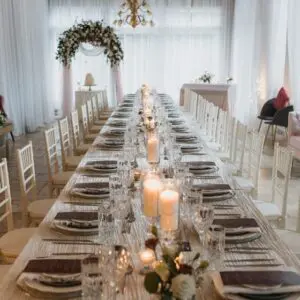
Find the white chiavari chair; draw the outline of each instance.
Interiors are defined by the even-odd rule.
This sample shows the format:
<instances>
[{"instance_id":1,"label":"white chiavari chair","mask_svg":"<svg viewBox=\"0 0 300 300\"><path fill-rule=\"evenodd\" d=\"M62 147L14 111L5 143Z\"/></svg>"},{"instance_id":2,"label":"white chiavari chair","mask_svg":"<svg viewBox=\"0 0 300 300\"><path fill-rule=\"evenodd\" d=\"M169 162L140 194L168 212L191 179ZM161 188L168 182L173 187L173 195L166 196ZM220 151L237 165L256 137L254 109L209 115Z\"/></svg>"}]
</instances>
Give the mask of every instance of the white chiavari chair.
<instances>
[{"instance_id":1,"label":"white chiavari chair","mask_svg":"<svg viewBox=\"0 0 300 300\"><path fill-rule=\"evenodd\" d=\"M208 116L207 109L208 111L209 102L204 99L204 98L199 95L200 103L200 105L198 105L197 120L200 126L200 130L201 134L207 135L206 134L206 128L207 122L206 124L207 118L207 114Z\"/></svg>"},{"instance_id":2,"label":"white chiavari chair","mask_svg":"<svg viewBox=\"0 0 300 300\"><path fill-rule=\"evenodd\" d=\"M100 93L99 97L97 97L98 110L99 116L99 120L101 120L105 121L110 117L111 113L111 112L105 110L105 106L103 96L103 94L101 90Z\"/></svg>"},{"instance_id":3,"label":"white chiavari chair","mask_svg":"<svg viewBox=\"0 0 300 300\"><path fill-rule=\"evenodd\" d=\"M212 149L212 150L217 151L224 149L225 144L225 140L227 131L227 112L223 111L222 109L218 109L218 115L217 122L215 128L215 136L213 140L213 141L207 143L207 146Z\"/></svg>"},{"instance_id":4,"label":"white chiavari chair","mask_svg":"<svg viewBox=\"0 0 300 300\"><path fill-rule=\"evenodd\" d=\"M91 98L92 103L93 117L94 123L95 125L99 125L103 126L105 124L106 120L100 119L99 118L99 114L98 105L97 96L95 96Z\"/></svg>"},{"instance_id":5,"label":"white chiavari chair","mask_svg":"<svg viewBox=\"0 0 300 300\"><path fill-rule=\"evenodd\" d=\"M55 190L57 196L61 189L62 190L73 174L73 172L69 171L60 171L59 164L57 146L55 134L55 129L53 128L44 131L45 136L46 152L47 157L48 173L48 185L50 197L52 197Z\"/></svg>"},{"instance_id":6,"label":"white chiavari chair","mask_svg":"<svg viewBox=\"0 0 300 300\"><path fill-rule=\"evenodd\" d=\"M86 102L87 113L88 121L88 132L91 134L98 134L102 127L102 126L94 124L94 117L93 112L91 99Z\"/></svg>"},{"instance_id":7,"label":"white chiavari chair","mask_svg":"<svg viewBox=\"0 0 300 300\"><path fill-rule=\"evenodd\" d=\"M234 137L233 144L233 149L232 154L230 160L232 164L233 173L236 174L240 175L242 174L244 159L244 153L246 140L247 132L247 126L243 124L239 121L238 122L237 120L235 129L233 139Z\"/></svg>"},{"instance_id":8,"label":"white chiavari chair","mask_svg":"<svg viewBox=\"0 0 300 300\"><path fill-rule=\"evenodd\" d=\"M265 136L262 134L252 131L250 134L250 140L249 157L247 170L246 177L238 176L233 176L237 186L242 189L252 194L253 196L257 194L259 174L263 149ZM247 134L247 130L245 134ZM245 146L244 149L245 151Z\"/></svg>"},{"instance_id":9,"label":"white chiavari chair","mask_svg":"<svg viewBox=\"0 0 300 300\"><path fill-rule=\"evenodd\" d=\"M16 259L23 249L29 240L36 232L36 228L24 228L14 229L13 214L12 207L12 203L9 179L7 164L5 157L0 164L0 193L1 197L0 210L0 222L6 221L7 228L7 232L0 239L0 249L2 260L8 263L12 263Z\"/></svg>"},{"instance_id":10,"label":"white chiavari chair","mask_svg":"<svg viewBox=\"0 0 300 300\"><path fill-rule=\"evenodd\" d=\"M62 156L62 161L63 171L72 171L76 169L81 160L82 160L83 156L77 156L71 155L74 153L73 152L70 139L69 126L68 118L66 117L58 121L59 127L59 131L61 148Z\"/></svg>"},{"instance_id":11,"label":"white chiavari chair","mask_svg":"<svg viewBox=\"0 0 300 300\"><path fill-rule=\"evenodd\" d=\"M84 105L81 105L82 127L83 131L83 138L86 143L89 143L94 141L98 135L97 133L90 133L89 130L89 123L87 111L87 104L82 104ZM88 103L90 103L89 100Z\"/></svg>"},{"instance_id":12,"label":"white chiavari chair","mask_svg":"<svg viewBox=\"0 0 300 300\"><path fill-rule=\"evenodd\" d=\"M107 90L102 90L101 92L101 96L103 100L103 111L107 113L107 114L111 114L112 113L114 109L109 107L107 92Z\"/></svg>"},{"instance_id":13,"label":"white chiavari chair","mask_svg":"<svg viewBox=\"0 0 300 300\"><path fill-rule=\"evenodd\" d=\"M214 153L222 160L222 161L229 164L233 163L234 159L235 142L236 126L237 124L236 119L229 114L227 112L225 128L225 133L223 141L223 144L220 150L220 151Z\"/></svg>"},{"instance_id":14,"label":"white chiavari chair","mask_svg":"<svg viewBox=\"0 0 300 300\"><path fill-rule=\"evenodd\" d=\"M189 105L188 109L185 113L185 114L187 117L191 117L193 121L196 121L197 117L198 98L198 96L195 92L191 91L190 91L188 95L189 96L188 101L189 99Z\"/></svg>"},{"instance_id":15,"label":"white chiavari chair","mask_svg":"<svg viewBox=\"0 0 300 300\"><path fill-rule=\"evenodd\" d=\"M22 148L17 150L17 157L19 177L20 182L21 196L21 204L22 214L23 226L30 224L34 226L38 225L44 218L54 203L56 199L49 199L37 200L37 186L35 172L34 160L32 143L30 140L29 144ZM29 198L31 198L30 204L29 202Z\"/></svg>"},{"instance_id":16,"label":"white chiavari chair","mask_svg":"<svg viewBox=\"0 0 300 300\"><path fill-rule=\"evenodd\" d=\"M285 147L281 147L278 143L275 143L274 156L273 160L272 181L272 195L271 202L267 202L258 200L254 200L257 207L266 218L270 221L274 221L282 227L284 226L286 214L287 214L287 206L288 190L293 159L293 151ZM276 205L279 201L280 206Z\"/></svg>"},{"instance_id":17,"label":"white chiavari chair","mask_svg":"<svg viewBox=\"0 0 300 300\"><path fill-rule=\"evenodd\" d=\"M292 250L297 256L300 260L300 246L299 242L300 236L300 199L299 197L298 204L298 219L296 231L287 230L283 229L275 229L276 232L284 243L288 246L288 248ZM280 224L283 225L285 224Z\"/></svg>"},{"instance_id":18,"label":"white chiavari chair","mask_svg":"<svg viewBox=\"0 0 300 300\"><path fill-rule=\"evenodd\" d=\"M88 151L91 146L91 144L85 143L84 144L81 140L80 132L78 115L78 111L76 110L71 113L72 137L73 137L73 150L75 155L82 155L86 153Z\"/></svg>"},{"instance_id":19,"label":"white chiavari chair","mask_svg":"<svg viewBox=\"0 0 300 300\"><path fill-rule=\"evenodd\" d=\"M206 130L207 134L205 138L204 136L204 140L207 142L211 142L213 146L213 144L215 141L216 135L216 131L218 119L219 108L212 103L210 103L209 106L208 114L207 118L207 126ZM208 145L209 147L209 144Z\"/></svg>"}]
</instances>

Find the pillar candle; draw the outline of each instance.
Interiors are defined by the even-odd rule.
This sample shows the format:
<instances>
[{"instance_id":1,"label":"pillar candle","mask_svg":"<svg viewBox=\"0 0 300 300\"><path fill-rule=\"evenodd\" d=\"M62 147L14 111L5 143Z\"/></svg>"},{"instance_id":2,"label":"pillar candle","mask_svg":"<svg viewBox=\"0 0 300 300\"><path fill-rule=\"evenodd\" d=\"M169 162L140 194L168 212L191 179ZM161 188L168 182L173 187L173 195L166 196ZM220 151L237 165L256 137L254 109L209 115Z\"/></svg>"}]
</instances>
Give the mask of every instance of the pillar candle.
<instances>
[{"instance_id":1,"label":"pillar candle","mask_svg":"<svg viewBox=\"0 0 300 300\"><path fill-rule=\"evenodd\" d=\"M179 203L179 194L177 191L171 190L164 190L164 191L160 193L159 203L160 215L160 225L163 230L176 230L178 229L178 225Z\"/></svg>"},{"instance_id":2,"label":"pillar candle","mask_svg":"<svg viewBox=\"0 0 300 300\"><path fill-rule=\"evenodd\" d=\"M151 265L155 260L155 254L153 250L150 249L146 249L141 251L140 252L139 254L141 262L146 266Z\"/></svg>"},{"instance_id":3,"label":"pillar candle","mask_svg":"<svg viewBox=\"0 0 300 300\"><path fill-rule=\"evenodd\" d=\"M155 163L159 162L159 139L155 136L149 136L147 143L147 156L148 162L152 162Z\"/></svg>"},{"instance_id":4,"label":"pillar candle","mask_svg":"<svg viewBox=\"0 0 300 300\"><path fill-rule=\"evenodd\" d=\"M154 217L158 216L158 204L159 194L161 190L162 186L161 181L157 178L150 178L145 180L143 183L143 203L144 215L148 217Z\"/></svg>"}]
</instances>

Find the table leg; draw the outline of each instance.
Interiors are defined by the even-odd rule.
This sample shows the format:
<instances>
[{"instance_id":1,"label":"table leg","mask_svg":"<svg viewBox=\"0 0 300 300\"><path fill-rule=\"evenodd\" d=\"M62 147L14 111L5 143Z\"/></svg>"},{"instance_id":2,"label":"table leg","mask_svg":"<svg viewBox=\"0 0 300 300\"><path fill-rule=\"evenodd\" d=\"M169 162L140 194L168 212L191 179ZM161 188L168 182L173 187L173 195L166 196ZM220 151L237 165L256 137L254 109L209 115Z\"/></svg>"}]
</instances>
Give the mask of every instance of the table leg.
<instances>
[{"instance_id":1,"label":"table leg","mask_svg":"<svg viewBox=\"0 0 300 300\"><path fill-rule=\"evenodd\" d=\"M9 159L9 140L7 137L5 142L6 144L6 158Z\"/></svg>"}]
</instances>

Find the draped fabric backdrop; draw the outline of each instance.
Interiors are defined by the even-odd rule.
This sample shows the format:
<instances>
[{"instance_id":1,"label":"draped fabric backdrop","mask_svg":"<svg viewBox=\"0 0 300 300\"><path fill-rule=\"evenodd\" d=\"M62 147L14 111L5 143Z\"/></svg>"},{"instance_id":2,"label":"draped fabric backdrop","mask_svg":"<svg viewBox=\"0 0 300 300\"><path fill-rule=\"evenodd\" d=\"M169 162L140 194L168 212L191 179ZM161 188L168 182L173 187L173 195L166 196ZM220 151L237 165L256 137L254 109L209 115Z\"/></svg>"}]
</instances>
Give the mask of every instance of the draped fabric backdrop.
<instances>
[{"instance_id":1,"label":"draped fabric backdrop","mask_svg":"<svg viewBox=\"0 0 300 300\"><path fill-rule=\"evenodd\" d=\"M1 47L0 54L0 93L5 97L5 108L9 116L14 122L16 135L27 131L33 131L39 126L51 120L51 114L52 110L49 95L49 79L47 69L49 65L48 26L48 0L2 0L0 7L0 43Z\"/></svg>"},{"instance_id":2,"label":"draped fabric backdrop","mask_svg":"<svg viewBox=\"0 0 300 300\"><path fill-rule=\"evenodd\" d=\"M233 0L175 0L169 1L149 0L153 13L153 19L156 24L155 28L148 28L138 27L134 30L128 26L115 29L121 40L124 52L124 60L121 65L121 79L123 85L124 93L134 92L139 85L146 82L160 90L170 94L178 100L181 85L185 82L189 82L199 76L206 70L215 74L215 81L224 82L229 74L232 18L233 12ZM110 25L116 17L120 6L120 0L74 0L70 1L56 0L49 1L50 9L51 51L55 52L59 34L74 24L74 22L88 19L95 20L102 20ZM110 94L116 92L111 89L112 80L120 75L115 73L111 74L109 64L106 63L104 55L88 57L79 51L72 65L73 73L73 84L75 88L84 82L85 74L89 72L93 74L99 88L107 88ZM61 80L57 75L62 66L53 60L52 82L57 88L55 94L55 104L56 108L61 108Z\"/></svg>"}]
</instances>

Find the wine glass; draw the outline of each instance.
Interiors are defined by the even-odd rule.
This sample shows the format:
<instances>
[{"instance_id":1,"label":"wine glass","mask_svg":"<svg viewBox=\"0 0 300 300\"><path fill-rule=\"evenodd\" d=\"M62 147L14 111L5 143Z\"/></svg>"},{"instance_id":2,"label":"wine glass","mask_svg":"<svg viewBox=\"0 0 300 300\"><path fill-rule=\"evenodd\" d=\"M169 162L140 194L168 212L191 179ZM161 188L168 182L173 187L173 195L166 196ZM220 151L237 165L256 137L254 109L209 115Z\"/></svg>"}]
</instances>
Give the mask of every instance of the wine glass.
<instances>
[{"instance_id":1,"label":"wine glass","mask_svg":"<svg viewBox=\"0 0 300 300\"><path fill-rule=\"evenodd\" d=\"M210 269L218 271L223 267L224 257L225 243L226 229L222 226L216 225L212 225L208 231L207 232L206 241L207 239L207 250Z\"/></svg>"},{"instance_id":2,"label":"wine glass","mask_svg":"<svg viewBox=\"0 0 300 300\"><path fill-rule=\"evenodd\" d=\"M197 205L193 208L192 217L193 222L196 230L199 235L201 245L205 247L205 242L206 233L213 221L214 215L214 210L212 206L205 204L201 203L203 204Z\"/></svg>"}]
</instances>

